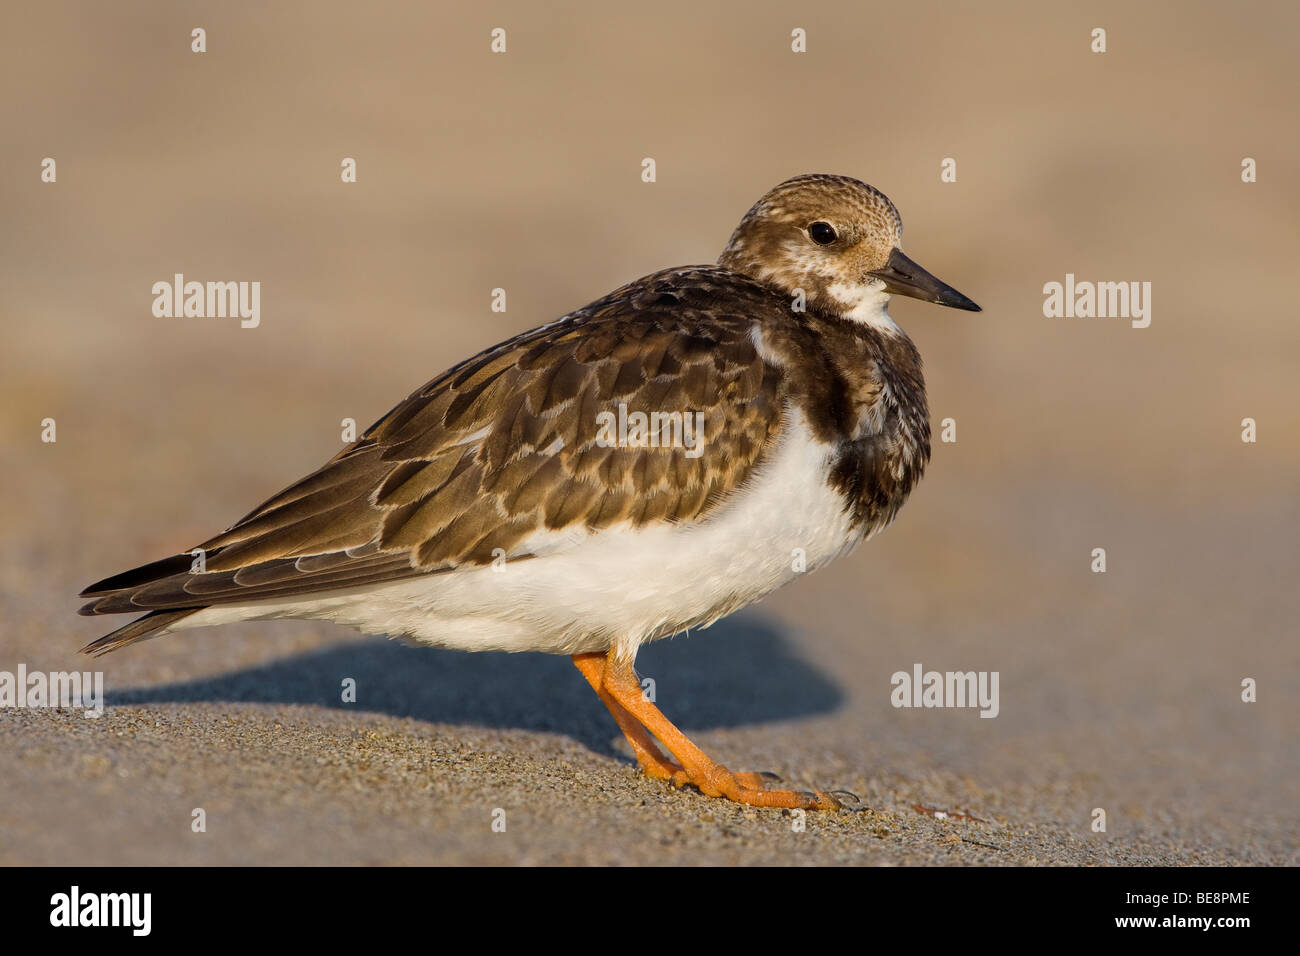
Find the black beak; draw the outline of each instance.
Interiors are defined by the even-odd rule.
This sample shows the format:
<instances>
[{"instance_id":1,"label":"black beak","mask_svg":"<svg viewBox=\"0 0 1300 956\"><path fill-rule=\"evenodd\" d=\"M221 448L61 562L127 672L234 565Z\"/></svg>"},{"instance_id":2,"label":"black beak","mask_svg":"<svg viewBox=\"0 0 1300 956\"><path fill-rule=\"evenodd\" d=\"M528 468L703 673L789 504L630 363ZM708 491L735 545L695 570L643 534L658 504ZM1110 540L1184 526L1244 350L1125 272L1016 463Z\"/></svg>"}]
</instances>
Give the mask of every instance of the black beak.
<instances>
[{"instance_id":1,"label":"black beak","mask_svg":"<svg viewBox=\"0 0 1300 956\"><path fill-rule=\"evenodd\" d=\"M979 312L981 308L972 300L937 278L902 253L898 248L893 248L885 268L868 273L883 281L888 292L963 310Z\"/></svg>"}]
</instances>

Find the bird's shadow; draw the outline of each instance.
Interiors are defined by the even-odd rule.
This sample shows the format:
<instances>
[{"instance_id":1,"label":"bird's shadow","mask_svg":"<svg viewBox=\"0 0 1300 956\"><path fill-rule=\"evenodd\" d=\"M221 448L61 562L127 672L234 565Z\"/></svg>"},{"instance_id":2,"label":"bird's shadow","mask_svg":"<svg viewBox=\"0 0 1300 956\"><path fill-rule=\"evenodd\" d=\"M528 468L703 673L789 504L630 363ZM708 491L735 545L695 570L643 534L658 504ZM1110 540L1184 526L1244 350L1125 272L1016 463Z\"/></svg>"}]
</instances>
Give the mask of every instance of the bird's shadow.
<instances>
[{"instance_id":1,"label":"bird's shadow","mask_svg":"<svg viewBox=\"0 0 1300 956\"><path fill-rule=\"evenodd\" d=\"M568 735L595 751L612 756L616 728L604 707L567 657L536 653L470 653L410 646L402 643L373 638L334 645L257 667L200 680L107 693L108 705L133 705L149 703L238 702L306 704L379 713L431 722L554 732ZM798 718L832 711L842 703L844 693L830 678L793 654L788 641L765 621L746 616L722 621L706 631L645 646L637 657L637 670L663 711L684 729L703 730ZM343 681L355 679L355 702L343 702Z\"/></svg>"}]
</instances>

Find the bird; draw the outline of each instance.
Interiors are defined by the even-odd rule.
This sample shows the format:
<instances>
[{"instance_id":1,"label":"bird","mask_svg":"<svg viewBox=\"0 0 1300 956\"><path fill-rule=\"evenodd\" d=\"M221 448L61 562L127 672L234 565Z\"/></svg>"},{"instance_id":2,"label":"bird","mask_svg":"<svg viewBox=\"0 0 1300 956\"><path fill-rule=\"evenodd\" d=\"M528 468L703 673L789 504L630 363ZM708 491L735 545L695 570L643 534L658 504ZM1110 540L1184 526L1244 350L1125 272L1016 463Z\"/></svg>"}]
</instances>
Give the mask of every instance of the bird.
<instances>
[{"instance_id":1,"label":"bird","mask_svg":"<svg viewBox=\"0 0 1300 956\"><path fill-rule=\"evenodd\" d=\"M901 215L882 191L847 175L805 174L780 182L746 212L715 263L654 272L548 324L522 332L455 365L412 393L327 462L196 547L101 580L82 591L84 615L144 613L81 649L96 656L183 629L253 620L320 619L425 645L472 651L536 651L567 655L611 713L646 776L750 806L813 810L853 809L856 797L843 791L781 789L774 774L733 771L704 754L644 693L633 662L642 644L706 626L846 554L892 522L930 458L930 423L919 351L885 309L894 294L971 312L981 308L901 252Z\"/></svg>"}]
</instances>

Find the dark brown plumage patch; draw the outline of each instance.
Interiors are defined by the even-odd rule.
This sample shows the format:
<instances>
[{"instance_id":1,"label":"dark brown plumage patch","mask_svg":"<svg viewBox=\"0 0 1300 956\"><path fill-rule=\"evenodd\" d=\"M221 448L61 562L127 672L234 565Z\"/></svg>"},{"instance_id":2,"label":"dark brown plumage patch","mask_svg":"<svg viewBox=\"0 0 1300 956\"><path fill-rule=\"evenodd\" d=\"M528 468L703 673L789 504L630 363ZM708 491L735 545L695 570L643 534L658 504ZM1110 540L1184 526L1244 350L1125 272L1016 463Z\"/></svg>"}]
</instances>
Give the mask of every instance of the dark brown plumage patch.
<instances>
[{"instance_id":1,"label":"dark brown plumage patch","mask_svg":"<svg viewBox=\"0 0 1300 956\"><path fill-rule=\"evenodd\" d=\"M867 418L872 424L857 438L841 440L831 469L830 484L847 499L855 527L873 530L891 522L922 475L931 455L930 426L919 353L906 336L868 328L853 331L864 347L862 357L867 360L859 368L842 370L843 393L831 407L848 406L849 416Z\"/></svg>"}]
</instances>

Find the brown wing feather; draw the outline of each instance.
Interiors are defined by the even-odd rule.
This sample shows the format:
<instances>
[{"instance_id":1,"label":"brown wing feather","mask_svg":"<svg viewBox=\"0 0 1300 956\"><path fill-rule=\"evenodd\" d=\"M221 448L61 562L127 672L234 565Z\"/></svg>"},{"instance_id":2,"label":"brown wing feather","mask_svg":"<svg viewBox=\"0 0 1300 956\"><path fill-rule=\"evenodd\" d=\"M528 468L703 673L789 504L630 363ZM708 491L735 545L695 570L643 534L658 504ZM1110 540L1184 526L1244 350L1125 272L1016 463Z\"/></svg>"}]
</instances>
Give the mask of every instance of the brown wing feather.
<instances>
[{"instance_id":1,"label":"brown wing feather","mask_svg":"<svg viewBox=\"0 0 1300 956\"><path fill-rule=\"evenodd\" d=\"M758 355L751 336L757 314L784 308L784 302L738 276L702 267L650 276L550 325L520 335L450 369L410 396L320 469L269 499L227 530L203 543L207 573L191 573L184 555L99 582L82 593L93 600L81 610L91 614L249 602L339 589L490 562L502 552L511 560L528 557L527 539L538 531L576 525L595 531L621 522L702 521L751 474L780 429L784 401L779 373ZM598 443L600 412L617 413L620 402L631 412L704 413L703 455L687 458L682 447L605 447ZM726 301L731 312L719 315L716 304Z\"/></svg>"}]
</instances>

